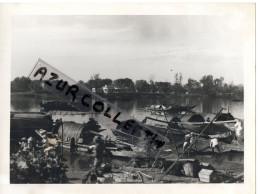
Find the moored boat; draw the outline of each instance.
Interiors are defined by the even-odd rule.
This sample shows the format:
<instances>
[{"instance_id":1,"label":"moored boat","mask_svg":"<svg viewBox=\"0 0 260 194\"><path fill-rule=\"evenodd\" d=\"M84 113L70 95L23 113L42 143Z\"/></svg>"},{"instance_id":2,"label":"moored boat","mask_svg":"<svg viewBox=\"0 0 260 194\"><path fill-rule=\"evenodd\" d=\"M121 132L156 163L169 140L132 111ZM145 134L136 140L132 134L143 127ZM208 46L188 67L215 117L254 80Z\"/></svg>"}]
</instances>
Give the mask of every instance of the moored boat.
<instances>
[{"instance_id":1,"label":"moored boat","mask_svg":"<svg viewBox=\"0 0 260 194\"><path fill-rule=\"evenodd\" d=\"M208 126L207 130L202 134L207 135L214 135L226 133L231 131L235 132L236 125L239 121L240 120L234 118L230 113L223 113L218 116L209 126L209 123L214 119L215 115L216 114L211 114L201 113L203 114L195 113L187 113L184 115L179 114L179 115L174 117L169 121L165 120L167 119L161 120L150 117L146 117L145 121L148 125L152 125L156 127L171 128L169 129L174 130L175 133L186 133L191 132L200 133L204 128ZM151 119L151 122L146 122Z\"/></svg>"},{"instance_id":2,"label":"moored boat","mask_svg":"<svg viewBox=\"0 0 260 194\"><path fill-rule=\"evenodd\" d=\"M188 130L197 133L199 133L214 119L215 115L213 114L192 114L188 113L179 120L181 121L176 123L182 127ZM229 125L232 127L237 123L237 119L236 121L233 116L229 113L221 113L212 123L212 124L208 126L207 130L203 133L206 135L213 135L225 133L230 131L230 129L225 125Z\"/></svg>"},{"instance_id":3,"label":"moored boat","mask_svg":"<svg viewBox=\"0 0 260 194\"><path fill-rule=\"evenodd\" d=\"M40 104L41 108L46 112L54 110L67 111L78 111L78 109L72 106L68 103L67 102L55 101L42 101Z\"/></svg>"},{"instance_id":4,"label":"moored boat","mask_svg":"<svg viewBox=\"0 0 260 194\"><path fill-rule=\"evenodd\" d=\"M53 125L53 121L51 116L50 115L46 115L38 112L29 112L31 113L25 112L11 112L11 119L10 117L11 123L10 133L11 131L11 137L16 138L18 138L24 136L28 137L32 135L34 135L36 129L44 129L49 131L52 130Z\"/></svg>"}]
</instances>

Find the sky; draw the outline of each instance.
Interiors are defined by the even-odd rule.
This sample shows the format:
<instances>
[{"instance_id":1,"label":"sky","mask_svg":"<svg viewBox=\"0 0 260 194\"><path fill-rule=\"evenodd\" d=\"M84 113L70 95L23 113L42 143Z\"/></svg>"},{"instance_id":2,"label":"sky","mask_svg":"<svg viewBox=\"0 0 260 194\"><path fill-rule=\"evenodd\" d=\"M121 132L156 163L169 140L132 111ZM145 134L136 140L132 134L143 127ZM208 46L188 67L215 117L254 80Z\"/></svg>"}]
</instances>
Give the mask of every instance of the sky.
<instances>
[{"instance_id":1,"label":"sky","mask_svg":"<svg viewBox=\"0 0 260 194\"><path fill-rule=\"evenodd\" d=\"M190 78L198 80L205 75L213 75L214 78L224 77L224 82L238 84L243 84L243 71L245 31L243 27L243 23L240 18L229 16L187 16L183 15L161 16L133 16L135 15L124 16L52 16L17 15L12 17L12 56L11 79L22 76L28 76L31 70L39 58L45 61L55 67L75 80L79 80L88 81L93 74L99 73L101 78L108 78L112 79L125 78L132 78L134 81L142 79L147 80L175 82L175 73L182 73L184 84Z\"/></svg>"}]
</instances>

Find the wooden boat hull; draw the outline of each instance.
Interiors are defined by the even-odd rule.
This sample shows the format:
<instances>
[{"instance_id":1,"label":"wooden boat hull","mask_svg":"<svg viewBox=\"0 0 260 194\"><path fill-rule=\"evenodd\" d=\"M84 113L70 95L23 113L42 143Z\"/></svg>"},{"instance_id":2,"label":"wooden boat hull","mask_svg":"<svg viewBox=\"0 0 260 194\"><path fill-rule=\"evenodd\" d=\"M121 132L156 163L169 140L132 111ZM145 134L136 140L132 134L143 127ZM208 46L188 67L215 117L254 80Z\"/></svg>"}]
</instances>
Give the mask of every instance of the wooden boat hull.
<instances>
[{"instance_id":1,"label":"wooden boat hull","mask_svg":"<svg viewBox=\"0 0 260 194\"><path fill-rule=\"evenodd\" d=\"M44 111L48 112L49 111L53 110L68 111L78 111L78 109L65 102L55 101L49 101L45 102L42 102L40 105Z\"/></svg>"},{"instance_id":2,"label":"wooden boat hull","mask_svg":"<svg viewBox=\"0 0 260 194\"><path fill-rule=\"evenodd\" d=\"M213 135L220 134L232 131L227 127L224 125L227 124L231 126L232 127L237 122L234 120L232 121L222 121L214 122L210 125L208 126L207 130L205 130L204 134L207 135ZM184 129L197 133L203 132L201 131L210 123L208 122L181 122L177 124L181 125Z\"/></svg>"}]
</instances>

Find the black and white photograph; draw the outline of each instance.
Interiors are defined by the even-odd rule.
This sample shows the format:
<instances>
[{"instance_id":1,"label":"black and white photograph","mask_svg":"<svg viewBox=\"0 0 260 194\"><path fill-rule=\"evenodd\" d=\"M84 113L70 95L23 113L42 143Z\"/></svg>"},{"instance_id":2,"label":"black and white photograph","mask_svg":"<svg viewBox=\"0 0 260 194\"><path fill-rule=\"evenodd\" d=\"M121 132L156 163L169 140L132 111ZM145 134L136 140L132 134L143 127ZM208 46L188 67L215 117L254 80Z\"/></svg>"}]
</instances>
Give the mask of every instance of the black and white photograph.
<instances>
[{"instance_id":1,"label":"black and white photograph","mask_svg":"<svg viewBox=\"0 0 260 194\"><path fill-rule=\"evenodd\" d=\"M162 14L60 14L11 15L10 117L9 166L10 184L162 184L225 184L240 185L245 183L245 169L247 133L255 128L247 128L245 123L252 122L247 119L245 104L247 104L246 89L247 71L256 64L247 65L248 35L251 27L238 8L236 14Z\"/></svg>"}]
</instances>

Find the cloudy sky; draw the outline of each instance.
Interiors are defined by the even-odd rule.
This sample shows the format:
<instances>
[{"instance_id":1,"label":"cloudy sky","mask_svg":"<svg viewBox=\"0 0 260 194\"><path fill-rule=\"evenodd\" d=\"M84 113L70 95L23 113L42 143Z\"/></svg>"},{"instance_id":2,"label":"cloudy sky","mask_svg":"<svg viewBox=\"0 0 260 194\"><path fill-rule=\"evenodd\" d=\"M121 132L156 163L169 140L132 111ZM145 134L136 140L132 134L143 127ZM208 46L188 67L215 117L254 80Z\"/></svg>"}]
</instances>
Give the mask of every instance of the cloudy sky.
<instances>
[{"instance_id":1,"label":"cloudy sky","mask_svg":"<svg viewBox=\"0 0 260 194\"><path fill-rule=\"evenodd\" d=\"M183 78L183 82L186 83L187 79L191 78L199 80L202 76L212 74L214 78L223 76L226 83L243 84L243 46L245 41L243 24L238 18L234 18L230 16L26 16L14 16L12 19L12 61L11 78L13 79L18 76L28 76L33 66L37 61L40 58L52 65L75 80L82 80L86 81L90 79L91 75L99 73L101 78L109 78L114 79L127 77L134 80L143 79L149 80L174 82L174 74L182 72Z\"/></svg>"}]
</instances>

